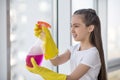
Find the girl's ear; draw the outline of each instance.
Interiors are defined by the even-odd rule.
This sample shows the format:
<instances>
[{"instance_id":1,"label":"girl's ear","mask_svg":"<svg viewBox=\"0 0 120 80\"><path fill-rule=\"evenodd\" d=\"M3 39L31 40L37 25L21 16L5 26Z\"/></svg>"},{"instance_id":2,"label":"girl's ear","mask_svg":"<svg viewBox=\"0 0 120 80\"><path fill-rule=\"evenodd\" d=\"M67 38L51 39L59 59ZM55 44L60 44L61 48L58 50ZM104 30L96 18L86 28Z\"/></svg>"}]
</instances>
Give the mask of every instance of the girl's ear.
<instances>
[{"instance_id":1,"label":"girl's ear","mask_svg":"<svg viewBox=\"0 0 120 80\"><path fill-rule=\"evenodd\" d=\"M92 32L94 29L94 25L90 25L88 28L88 32Z\"/></svg>"}]
</instances>

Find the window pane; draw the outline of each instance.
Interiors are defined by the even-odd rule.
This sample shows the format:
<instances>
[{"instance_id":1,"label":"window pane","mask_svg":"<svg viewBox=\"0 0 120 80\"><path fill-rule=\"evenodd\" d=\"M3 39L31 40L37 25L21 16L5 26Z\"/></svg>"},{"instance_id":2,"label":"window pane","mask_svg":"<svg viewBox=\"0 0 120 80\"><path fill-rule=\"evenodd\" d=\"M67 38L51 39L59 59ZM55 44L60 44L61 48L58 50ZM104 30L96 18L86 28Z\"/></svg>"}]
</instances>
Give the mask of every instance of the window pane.
<instances>
[{"instance_id":1,"label":"window pane","mask_svg":"<svg viewBox=\"0 0 120 80\"><path fill-rule=\"evenodd\" d=\"M72 0L72 12L73 12L78 9L87 8L93 8L94 6L93 2L95 1L93 0L88 0L90 1L86 0Z\"/></svg>"},{"instance_id":2,"label":"window pane","mask_svg":"<svg viewBox=\"0 0 120 80\"><path fill-rule=\"evenodd\" d=\"M120 28L120 20L119 22L120 16L119 17L120 14L120 8L119 10L120 4L119 6L120 0L108 0L108 60L116 58L120 58L120 32L119 34Z\"/></svg>"},{"instance_id":3,"label":"window pane","mask_svg":"<svg viewBox=\"0 0 120 80\"><path fill-rule=\"evenodd\" d=\"M118 71L115 71L108 73L108 80L120 80L120 75L119 77L120 71L120 70L116 70Z\"/></svg>"},{"instance_id":4,"label":"window pane","mask_svg":"<svg viewBox=\"0 0 120 80\"><path fill-rule=\"evenodd\" d=\"M52 0L11 0L10 3L11 4L10 8L11 24L11 35L10 33L11 41L11 80L41 80L40 76L35 75L29 72L25 67L26 63L25 62L26 55L27 55L29 50L35 42L36 41L36 37L33 34L33 29L38 20L42 20L47 22L51 24L52 24L53 14L53 4ZM42 64L51 69L52 65L44 60Z\"/></svg>"}]
</instances>

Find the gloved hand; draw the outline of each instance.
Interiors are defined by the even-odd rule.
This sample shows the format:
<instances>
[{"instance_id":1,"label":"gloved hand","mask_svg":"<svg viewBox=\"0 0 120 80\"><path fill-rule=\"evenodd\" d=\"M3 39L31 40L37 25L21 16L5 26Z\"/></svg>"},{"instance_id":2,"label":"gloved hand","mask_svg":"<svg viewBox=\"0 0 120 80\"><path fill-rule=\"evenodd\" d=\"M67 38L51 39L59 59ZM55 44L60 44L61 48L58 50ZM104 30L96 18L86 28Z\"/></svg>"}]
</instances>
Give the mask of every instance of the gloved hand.
<instances>
[{"instance_id":1,"label":"gloved hand","mask_svg":"<svg viewBox=\"0 0 120 80\"><path fill-rule=\"evenodd\" d=\"M55 72L44 67L38 66L35 61L34 58L31 58L31 60L33 67L32 68L27 66L26 67L29 71L33 73L38 74L44 78L46 80L66 80L66 75L63 74L59 74Z\"/></svg>"},{"instance_id":2,"label":"gloved hand","mask_svg":"<svg viewBox=\"0 0 120 80\"><path fill-rule=\"evenodd\" d=\"M45 57L45 59L50 59L55 57L55 55L56 57L58 53L58 49L51 35L49 29L48 31L48 26L50 26L50 25L44 22L40 23L42 24L36 24L35 28L34 29L34 35L39 38L43 41L43 46Z\"/></svg>"}]
</instances>

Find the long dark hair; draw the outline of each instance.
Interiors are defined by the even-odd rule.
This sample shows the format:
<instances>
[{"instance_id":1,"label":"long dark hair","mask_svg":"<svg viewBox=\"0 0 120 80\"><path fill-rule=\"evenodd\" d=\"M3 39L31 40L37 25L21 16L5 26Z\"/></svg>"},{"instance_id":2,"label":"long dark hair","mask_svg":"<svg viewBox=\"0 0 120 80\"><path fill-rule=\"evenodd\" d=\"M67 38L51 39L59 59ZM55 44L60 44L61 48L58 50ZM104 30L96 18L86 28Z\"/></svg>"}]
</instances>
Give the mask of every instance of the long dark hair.
<instances>
[{"instance_id":1,"label":"long dark hair","mask_svg":"<svg viewBox=\"0 0 120 80\"><path fill-rule=\"evenodd\" d=\"M101 33L101 26L99 18L96 13L95 10L91 9L81 9L76 11L75 10L74 15L81 15L83 20L83 21L87 27L91 25L94 25L94 30L91 32L90 37L89 39L92 44L98 49L100 57L101 63L101 67L100 72L98 76L98 80L107 80L106 67L105 66L104 53L102 44Z\"/></svg>"}]
</instances>

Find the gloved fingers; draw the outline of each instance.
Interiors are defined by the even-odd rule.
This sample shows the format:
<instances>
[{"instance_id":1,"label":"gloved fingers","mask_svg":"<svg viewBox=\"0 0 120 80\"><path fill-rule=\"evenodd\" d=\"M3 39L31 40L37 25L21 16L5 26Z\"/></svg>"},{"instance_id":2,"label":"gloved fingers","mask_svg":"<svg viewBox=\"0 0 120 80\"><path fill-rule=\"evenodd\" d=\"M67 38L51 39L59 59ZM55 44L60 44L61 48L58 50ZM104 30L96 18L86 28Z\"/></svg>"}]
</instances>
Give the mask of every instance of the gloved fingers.
<instances>
[{"instance_id":1,"label":"gloved fingers","mask_svg":"<svg viewBox=\"0 0 120 80\"><path fill-rule=\"evenodd\" d=\"M35 33L39 33L43 31L40 29L38 30L34 30Z\"/></svg>"},{"instance_id":2,"label":"gloved fingers","mask_svg":"<svg viewBox=\"0 0 120 80\"><path fill-rule=\"evenodd\" d=\"M46 33L46 34L49 33L50 35L50 33L47 27L43 26L42 27L42 31Z\"/></svg>"},{"instance_id":3,"label":"gloved fingers","mask_svg":"<svg viewBox=\"0 0 120 80\"><path fill-rule=\"evenodd\" d=\"M40 30L41 28L37 26L39 26L37 23L34 28L34 31Z\"/></svg>"},{"instance_id":4,"label":"gloved fingers","mask_svg":"<svg viewBox=\"0 0 120 80\"><path fill-rule=\"evenodd\" d=\"M34 58L32 56L31 60L31 64L32 62L33 67L37 67L38 66Z\"/></svg>"},{"instance_id":5,"label":"gloved fingers","mask_svg":"<svg viewBox=\"0 0 120 80\"><path fill-rule=\"evenodd\" d=\"M34 35L37 36L39 36L41 32L41 30L37 30L39 31L34 31Z\"/></svg>"},{"instance_id":6,"label":"gloved fingers","mask_svg":"<svg viewBox=\"0 0 120 80\"><path fill-rule=\"evenodd\" d=\"M45 41L46 38L44 37L46 36L44 32L42 31L39 36L40 39L44 41Z\"/></svg>"},{"instance_id":7,"label":"gloved fingers","mask_svg":"<svg viewBox=\"0 0 120 80\"><path fill-rule=\"evenodd\" d=\"M42 26L42 30L45 34L46 38L48 38L52 35L51 34L47 27Z\"/></svg>"},{"instance_id":8,"label":"gloved fingers","mask_svg":"<svg viewBox=\"0 0 120 80\"><path fill-rule=\"evenodd\" d=\"M34 35L38 37L42 31L42 28L38 26L40 25L36 24L34 28Z\"/></svg>"}]
</instances>

